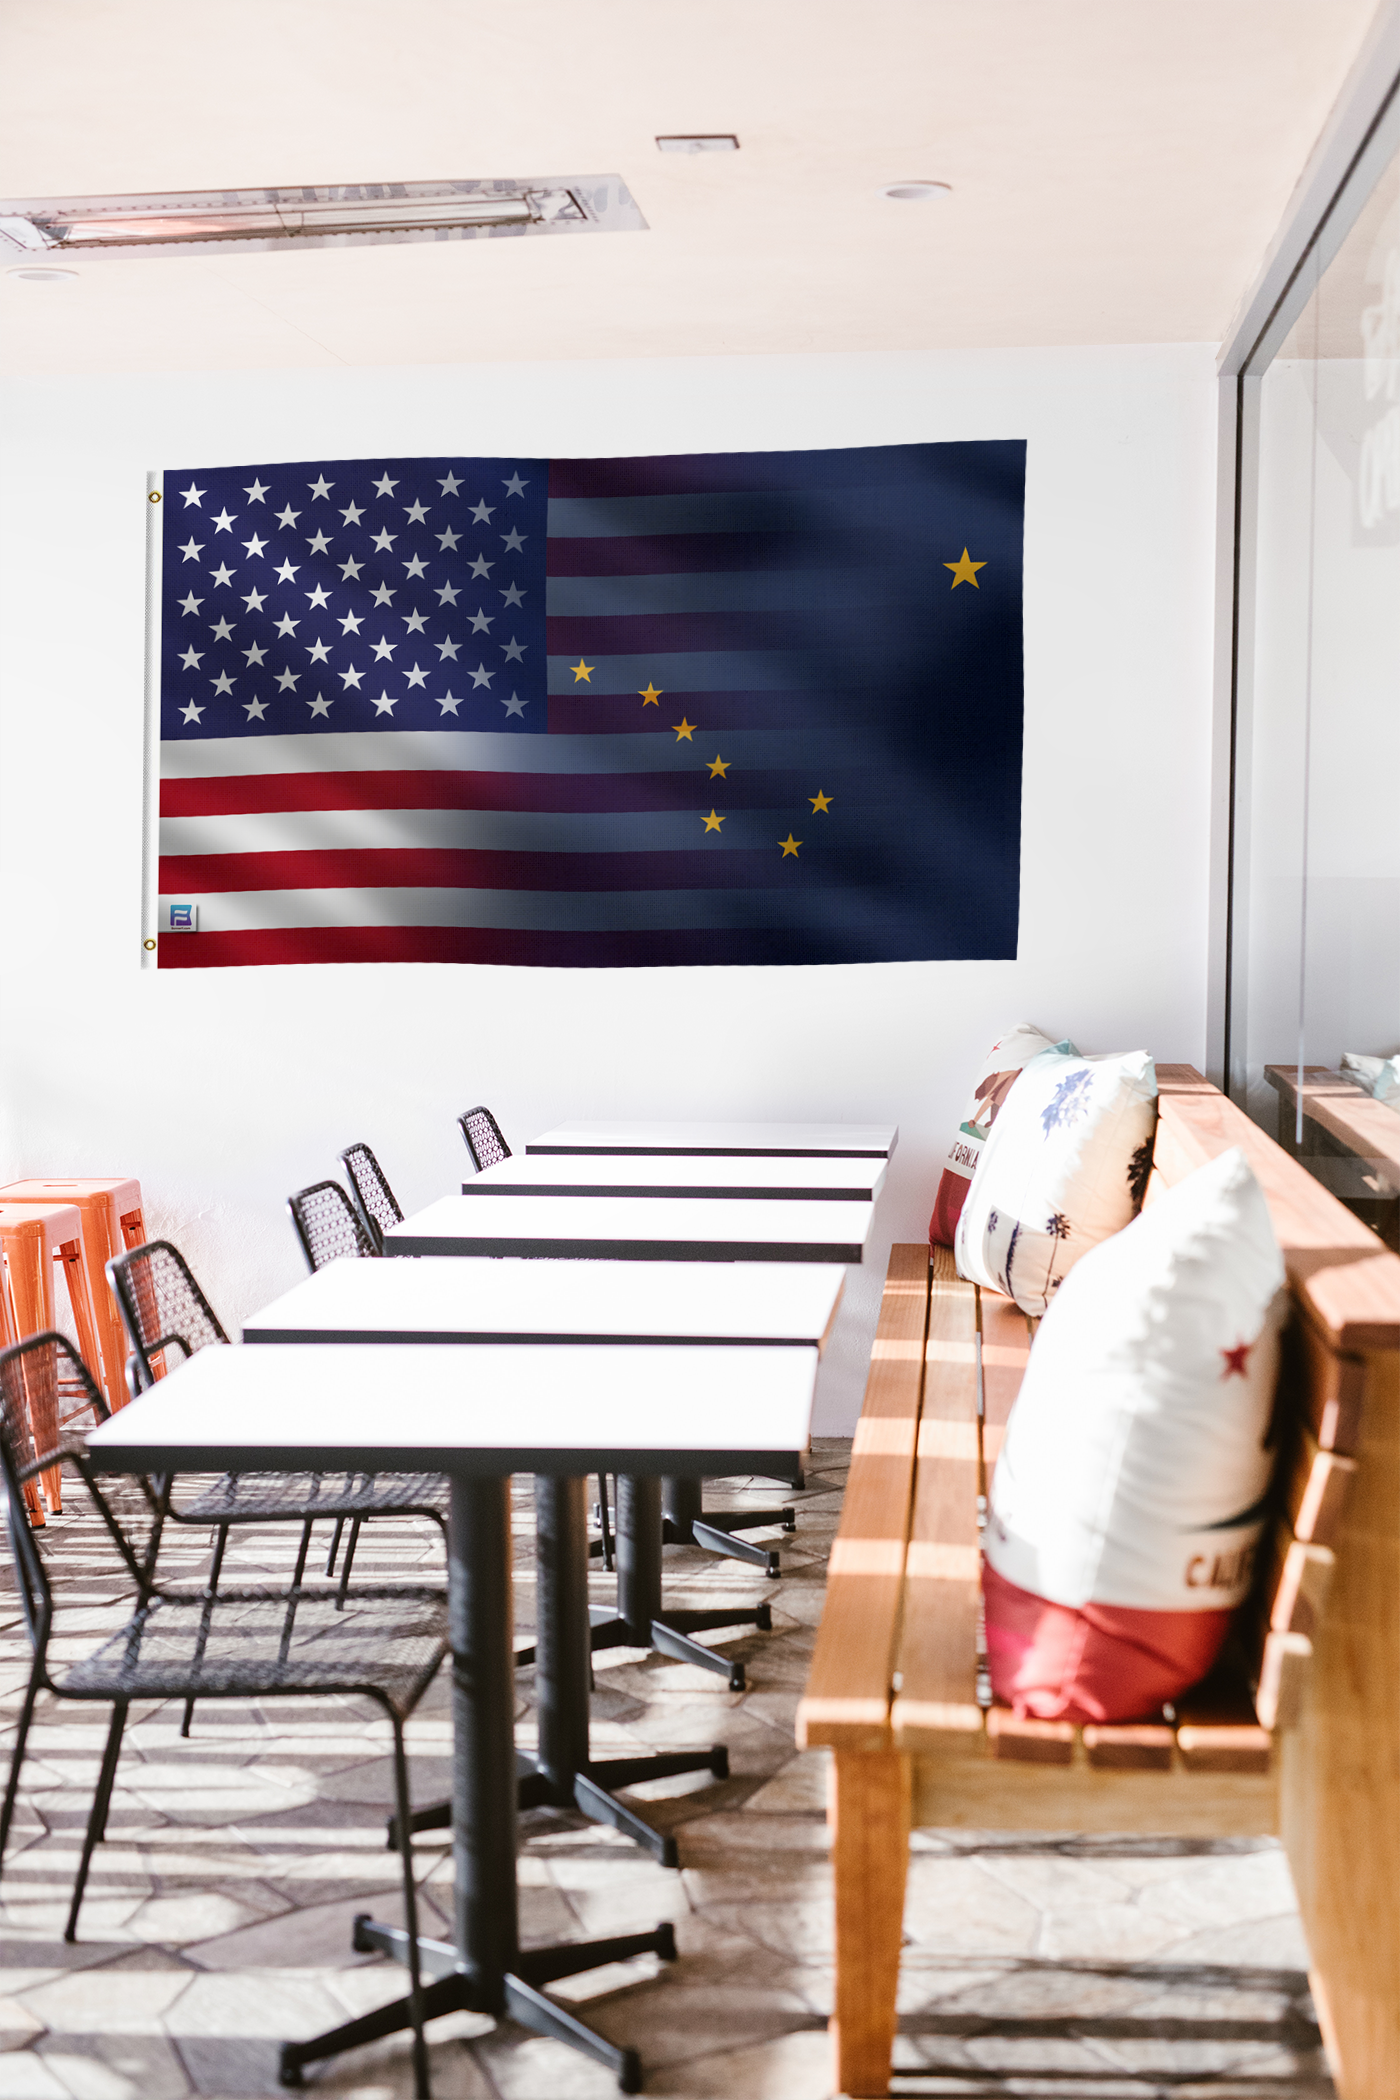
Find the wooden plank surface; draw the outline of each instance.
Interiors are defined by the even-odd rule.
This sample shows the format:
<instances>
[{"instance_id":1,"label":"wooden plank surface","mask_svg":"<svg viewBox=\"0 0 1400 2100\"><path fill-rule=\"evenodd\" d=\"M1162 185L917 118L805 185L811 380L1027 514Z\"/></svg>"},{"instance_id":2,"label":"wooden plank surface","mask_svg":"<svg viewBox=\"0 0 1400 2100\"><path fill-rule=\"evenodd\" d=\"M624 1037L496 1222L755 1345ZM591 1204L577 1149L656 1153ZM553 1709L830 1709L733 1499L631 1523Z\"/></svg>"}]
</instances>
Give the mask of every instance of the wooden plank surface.
<instances>
[{"instance_id":1,"label":"wooden plank surface","mask_svg":"<svg viewBox=\"0 0 1400 2100\"><path fill-rule=\"evenodd\" d=\"M1242 1148L1264 1191L1292 1285L1306 1297L1336 1346L1351 1351L1374 1347L1400 1349L1400 1259L1378 1247L1376 1236L1225 1096L1207 1086L1191 1068L1159 1066L1159 1120L1154 1154L1157 1173L1169 1186L1234 1145Z\"/></svg>"},{"instance_id":2,"label":"wooden plank surface","mask_svg":"<svg viewBox=\"0 0 1400 2100\"><path fill-rule=\"evenodd\" d=\"M976 1700L977 1625L980 1600L980 1554L977 1514L980 1468L978 1429L976 1287L957 1278L947 1258L936 1261L931 1281L925 1374L911 1523L905 1573L903 1622L898 1652L898 1688L891 1714L895 1745L901 1749L923 1747L931 1736L950 1731L981 1737L982 1719Z\"/></svg>"},{"instance_id":3,"label":"wooden plank surface","mask_svg":"<svg viewBox=\"0 0 1400 2100\"><path fill-rule=\"evenodd\" d=\"M986 1492L990 1485L1004 1437L1006 1425L1029 1357L1032 1337L1031 1322L1009 1297L985 1289L979 1290L980 1342L983 1405L982 1436Z\"/></svg>"},{"instance_id":4,"label":"wooden plank surface","mask_svg":"<svg viewBox=\"0 0 1400 2100\"><path fill-rule=\"evenodd\" d=\"M886 2095L896 2023L896 2001L910 1827L910 1759L890 1752L873 1755L842 1751L833 1759L829 1805L835 1909L836 1970L832 2035L836 2091L853 2097Z\"/></svg>"},{"instance_id":5,"label":"wooden plank surface","mask_svg":"<svg viewBox=\"0 0 1400 2100\"><path fill-rule=\"evenodd\" d=\"M1103 1769L1090 1766L1082 1754L1071 1766L916 1756L913 1760L913 1827L1188 1836L1268 1835L1277 1832L1279 1780L1275 1773L1199 1773Z\"/></svg>"},{"instance_id":6,"label":"wooden plank surface","mask_svg":"<svg viewBox=\"0 0 1400 2100\"><path fill-rule=\"evenodd\" d=\"M929 1251L926 1245L897 1244L892 1248L862 1412L857 1428L841 1523L829 1562L827 1595L806 1689L798 1710L797 1739L802 1747L825 1745L868 1753L890 1749L889 1707L900 1619L904 1566L911 1507L929 1301Z\"/></svg>"},{"instance_id":7,"label":"wooden plank surface","mask_svg":"<svg viewBox=\"0 0 1400 2100\"><path fill-rule=\"evenodd\" d=\"M1347 1151L1376 1164L1387 1187L1380 1192L1393 1194L1400 1189L1400 1114L1344 1074L1321 1066L1305 1066L1301 1092L1305 1121L1314 1122ZM1264 1074L1290 1112L1296 1111L1299 1094L1296 1066L1266 1066Z\"/></svg>"}]
</instances>

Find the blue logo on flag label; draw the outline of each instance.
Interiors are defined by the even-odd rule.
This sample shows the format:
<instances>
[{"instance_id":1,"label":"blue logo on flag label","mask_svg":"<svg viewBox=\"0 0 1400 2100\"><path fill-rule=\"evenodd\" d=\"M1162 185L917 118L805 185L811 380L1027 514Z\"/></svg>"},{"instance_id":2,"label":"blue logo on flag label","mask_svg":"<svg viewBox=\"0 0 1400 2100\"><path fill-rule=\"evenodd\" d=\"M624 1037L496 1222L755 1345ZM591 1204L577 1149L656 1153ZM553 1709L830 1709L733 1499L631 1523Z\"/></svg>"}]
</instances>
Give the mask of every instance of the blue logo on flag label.
<instances>
[{"instance_id":1,"label":"blue logo on flag label","mask_svg":"<svg viewBox=\"0 0 1400 2100\"><path fill-rule=\"evenodd\" d=\"M191 903L183 903L171 903L169 907L169 930L174 931L197 931L197 906Z\"/></svg>"}]
</instances>

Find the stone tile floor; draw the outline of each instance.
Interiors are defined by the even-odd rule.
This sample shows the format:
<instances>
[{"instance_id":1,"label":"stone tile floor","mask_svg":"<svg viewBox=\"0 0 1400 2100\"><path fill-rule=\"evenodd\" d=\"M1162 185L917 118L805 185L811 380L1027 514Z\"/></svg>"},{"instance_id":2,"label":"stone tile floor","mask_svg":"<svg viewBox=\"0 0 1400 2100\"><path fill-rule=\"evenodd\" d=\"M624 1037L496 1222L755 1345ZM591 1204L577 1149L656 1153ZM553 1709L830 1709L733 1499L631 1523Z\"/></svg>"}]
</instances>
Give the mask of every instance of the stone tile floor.
<instances>
[{"instance_id":1,"label":"stone tile floor","mask_svg":"<svg viewBox=\"0 0 1400 2100\"><path fill-rule=\"evenodd\" d=\"M383 1846L390 1777L386 1728L371 1706L351 1701L202 1706L184 1743L176 1707L142 1712L128 1729L107 1841L97 1855L75 1947L60 1938L107 1711L48 1702L38 1718L0 1899L0 2100L170 2100L276 2094L277 2047L400 1994L402 1971L349 1951L355 1911L395 1918L398 1862ZM823 1819L823 1759L795 1752L792 1721L816 1629L849 1444L819 1444L780 1582L690 1549L668 1549L668 1596L687 1605L770 1596L775 1630L722 1642L750 1666L747 1694L696 1668L621 1649L599 1657L593 1742L598 1751L725 1740L733 1776L722 1785L694 1776L638 1790L655 1820L678 1831L682 1871L664 1871L611 1831L550 1811L522 1818L521 1909L524 1940L595 1936L675 1920L681 1958L672 1966L647 1958L556 1986L605 2033L641 2049L649 2093L677 2100L822 2100L832 2092L825 2024L830 2002L831 1901ZM1331 2093L1306 1990L1304 1949L1283 1857L1271 1841L1071 1840L926 1831L914 1838L895 2091L912 2095L1051 2095L1082 2100L1322 2100ZM598 2100L615 2090L604 2072L556 2044L464 2015L430 2029L437 2100ZM77 1643L122 1618L93 1515L74 1490L44 1549L70 1601ZM345 2100L399 2100L411 2091L405 2044L393 2040L308 2074L308 2087ZM356 1575L407 1576L441 1564L433 1533L387 1522L366 1532ZM448 1772L446 1693L440 1681L409 1728L415 1800L445 1792ZM13 1586L0 1597L0 1707L13 1722L28 1664ZM290 1566L291 1532L268 1530L236 1539L228 1576L252 1579ZM447 1931L451 1861L432 1833L419 1843L428 1930ZM528 1483L518 1484L517 1621L530 1624L533 1579ZM193 1578L204 1564L206 1538L190 1531L167 1545L170 1570ZM709 1490L715 1506L776 1499L764 1483L727 1482ZM531 1673L520 1672L519 1737L531 1739Z\"/></svg>"}]
</instances>

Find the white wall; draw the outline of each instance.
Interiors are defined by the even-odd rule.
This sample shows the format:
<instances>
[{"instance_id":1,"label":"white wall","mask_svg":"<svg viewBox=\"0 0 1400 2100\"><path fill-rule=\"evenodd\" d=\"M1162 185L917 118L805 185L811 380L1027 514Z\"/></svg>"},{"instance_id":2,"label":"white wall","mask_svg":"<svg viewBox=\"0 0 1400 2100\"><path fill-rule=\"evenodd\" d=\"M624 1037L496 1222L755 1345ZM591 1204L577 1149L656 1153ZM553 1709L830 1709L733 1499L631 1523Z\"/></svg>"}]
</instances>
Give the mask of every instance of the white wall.
<instances>
[{"instance_id":1,"label":"white wall","mask_svg":"<svg viewBox=\"0 0 1400 2100\"><path fill-rule=\"evenodd\" d=\"M408 1210L458 1184L463 1163L455 1112L485 1099L514 1143L563 1116L624 1113L897 1120L902 1133L869 1265L852 1277L840 1332L823 1369L818 1430L850 1432L889 1240L923 1236L940 1159L983 1049L1006 1024L1026 1017L1089 1048L1151 1047L1160 1059L1203 1059L1215 393L1207 346L914 356L852 355L169 375L11 384L0 442L0 885L5 931L0 1174L126 1172L142 1179L148 1227L183 1244L229 1327L302 1273L283 1199L331 1170L351 1138L370 1140ZM1026 728L1020 959L1015 962L574 972L443 966L348 966L158 973L138 969L146 468L425 452L569 454L819 446L1005 437L1029 439L1026 551Z\"/></svg>"}]
</instances>

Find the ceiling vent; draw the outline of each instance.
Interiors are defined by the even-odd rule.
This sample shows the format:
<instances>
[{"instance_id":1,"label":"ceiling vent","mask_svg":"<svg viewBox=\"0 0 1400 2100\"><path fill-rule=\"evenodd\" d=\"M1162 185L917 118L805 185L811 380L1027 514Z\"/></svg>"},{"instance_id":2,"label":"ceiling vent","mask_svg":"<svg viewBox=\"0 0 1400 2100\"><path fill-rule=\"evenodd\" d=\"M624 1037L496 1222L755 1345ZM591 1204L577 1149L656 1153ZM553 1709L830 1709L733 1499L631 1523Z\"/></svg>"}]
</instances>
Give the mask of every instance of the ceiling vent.
<instances>
[{"instance_id":1,"label":"ceiling vent","mask_svg":"<svg viewBox=\"0 0 1400 2100\"><path fill-rule=\"evenodd\" d=\"M646 223L620 175L593 175L573 178L385 183L133 196L0 201L0 262L83 255L198 254L212 244L265 251L292 247L339 246L646 230Z\"/></svg>"}]
</instances>

